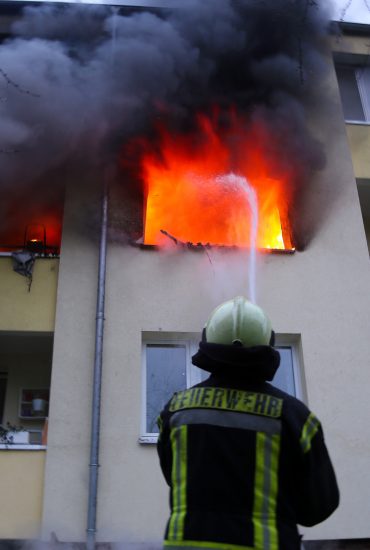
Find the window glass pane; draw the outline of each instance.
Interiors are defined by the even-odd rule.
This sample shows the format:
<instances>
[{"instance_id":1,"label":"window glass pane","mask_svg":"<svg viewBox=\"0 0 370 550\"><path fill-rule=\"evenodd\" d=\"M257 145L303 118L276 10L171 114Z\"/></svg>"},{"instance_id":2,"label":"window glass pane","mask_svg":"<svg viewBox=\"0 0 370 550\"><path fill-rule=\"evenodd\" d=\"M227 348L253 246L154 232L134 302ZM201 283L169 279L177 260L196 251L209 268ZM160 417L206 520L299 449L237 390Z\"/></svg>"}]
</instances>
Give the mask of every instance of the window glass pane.
<instances>
[{"instance_id":1,"label":"window glass pane","mask_svg":"<svg viewBox=\"0 0 370 550\"><path fill-rule=\"evenodd\" d=\"M154 345L146 345L147 391L146 416L146 429L147 433L158 433L158 428L156 422L159 413L175 391L186 389L186 345Z\"/></svg>"},{"instance_id":2,"label":"window glass pane","mask_svg":"<svg viewBox=\"0 0 370 550\"><path fill-rule=\"evenodd\" d=\"M337 66L336 69L341 99L343 108L344 116L346 120L364 121L365 117L355 73L356 67Z\"/></svg>"},{"instance_id":3,"label":"window glass pane","mask_svg":"<svg viewBox=\"0 0 370 550\"><path fill-rule=\"evenodd\" d=\"M273 385L286 392L292 395L296 395L295 389L293 364L292 351L290 347L278 347L277 350L279 351L281 359L280 365L278 369L272 382Z\"/></svg>"},{"instance_id":4,"label":"window glass pane","mask_svg":"<svg viewBox=\"0 0 370 550\"><path fill-rule=\"evenodd\" d=\"M364 113L364 118L368 123L370 120L370 72L369 67L360 67L362 68L357 68L356 73L357 82L360 96Z\"/></svg>"}]
</instances>

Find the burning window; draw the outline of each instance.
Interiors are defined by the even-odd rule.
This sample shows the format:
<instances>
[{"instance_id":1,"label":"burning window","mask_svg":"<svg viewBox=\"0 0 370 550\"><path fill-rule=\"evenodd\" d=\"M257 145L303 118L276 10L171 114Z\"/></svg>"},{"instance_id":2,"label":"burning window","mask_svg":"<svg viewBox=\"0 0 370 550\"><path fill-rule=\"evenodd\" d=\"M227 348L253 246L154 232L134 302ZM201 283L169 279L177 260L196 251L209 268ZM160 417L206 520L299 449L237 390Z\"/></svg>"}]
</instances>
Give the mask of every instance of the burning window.
<instances>
[{"instance_id":1,"label":"burning window","mask_svg":"<svg viewBox=\"0 0 370 550\"><path fill-rule=\"evenodd\" d=\"M259 249L292 249L288 220L289 184L290 173L279 159L275 147L276 138L268 136L265 128L253 122L247 131L244 124L233 117L227 128L220 128L212 117L198 116L197 127L193 133L177 135L162 127L159 132L160 136L155 148L147 147L142 159L142 169L145 185L144 244L161 245L171 236L179 241L215 245L248 247L254 243Z\"/></svg>"},{"instance_id":2,"label":"burning window","mask_svg":"<svg viewBox=\"0 0 370 550\"><path fill-rule=\"evenodd\" d=\"M18 249L26 249L35 253L59 254L61 238L64 197L64 190L60 189L47 190L43 187L33 185L31 188L21 188L3 189L0 194L1 207L0 240L0 252L8 252Z\"/></svg>"}]
</instances>

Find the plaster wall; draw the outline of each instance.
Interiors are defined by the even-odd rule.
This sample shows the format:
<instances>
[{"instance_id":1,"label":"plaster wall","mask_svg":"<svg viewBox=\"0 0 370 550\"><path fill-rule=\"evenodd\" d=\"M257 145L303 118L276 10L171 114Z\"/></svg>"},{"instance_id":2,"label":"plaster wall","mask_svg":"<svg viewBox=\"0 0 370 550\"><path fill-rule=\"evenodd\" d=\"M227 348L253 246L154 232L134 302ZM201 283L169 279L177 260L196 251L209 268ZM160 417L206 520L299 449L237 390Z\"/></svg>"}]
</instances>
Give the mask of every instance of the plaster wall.
<instances>
[{"instance_id":1,"label":"plaster wall","mask_svg":"<svg viewBox=\"0 0 370 550\"><path fill-rule=\"evenodd\" d=\"M11 257L0 257L0 306L1 310L0 323L0 330L7 331L43 331L50 332L54 330L56 296L58 280L59 259L36 259L34 266L32 287L29 292L27 278L13 271Z\"/></svg>"},{"instance_id":2,"label":"plaster wall","mask_svg":"<svg viewBox=\"0 0 370 550\"><path fill-rule=\"evenodd\" d=\"M362 60L368 58L369 52L369 47L368 38L367 34L359 35L347 33L343 33L342 35L332 36L331 43L331 47L334 54L338 53L342 53L348 56L350 55L355 56L362 56Z\"/></svg>"},{"instance_id":3,"label":"plaster wall","mask_svg":"<svg viewBox=\"0 0 370 550\"><path fill-rule=\"evenodd\" d=\"M40 533L42 510L44 479L45 451L24 451L0 450L0 472L7 472L1 479L0 504L0 539L36 539Z\"/></svg>"},{"instance_id":4,"label":"plaster wall","mask_svg":"<svg viewBox=\"0 0 370 550\"><path fill-rule=\"evenodd\" d=\"M361 206L364 228L367 240L369 252L370 252L370 159L369 155L370 147L370 124L353 124L347 123L346 126L347 135L352 156L353 167L355 175L358 180L358 188Z\"/></svg>"},{"instance_id":5,"label":"plaster wall","mask_svg":"<svg viewBox=\"0 0 370 550\"><path fill-rule=\"evenodd\" d=\"M355 181L334 75L332 75L333 98L332 109L322 116L319 132L326 145L327 165L317 178L316 185L307 203L308 212L314 212L330 200L333 208L327 209L315 238L304 252L287 255L266 254L259 257L257 291L258 301L270 315L277 333L301 335L302 357L308 406L322 419L328 446L336 469L341 492L341 507L329 520L305 532L308 539L341 539L369 537L368 504L370 438L368 386L370 382L368 365L370 309L368 253ZM248 292L248 254L244 251L210 251L211 263L205 254L173 249L165 252L136 249L111 243L108 249L102 406L97 538L101 541L148 542L160 544L168 511L168 494L158 466L155 446L138 444L141 409L141 331L199 332L211 309L224 299ZM87 510L89 445L98 256L97 243L91 239L84 228L79 213L87 200L72 187L67 204L60 269L54 347L49 433L42 535L47 540L53 530L60 540L76 541L85 539Z\"/></svg>"},{"instance_id":6,"label":"plaster wall","mask_svg":"<svg viewBox=\"0 0 370 550\"><path fill-rule=\"evenodd\" d=\"M354 124L346 123L346 129L352 156L354 171L356 178L362 178L366 179L370 178L370 158L369 154L370 148L370 128L369 124Z\"/></svg>"}]
</instances>

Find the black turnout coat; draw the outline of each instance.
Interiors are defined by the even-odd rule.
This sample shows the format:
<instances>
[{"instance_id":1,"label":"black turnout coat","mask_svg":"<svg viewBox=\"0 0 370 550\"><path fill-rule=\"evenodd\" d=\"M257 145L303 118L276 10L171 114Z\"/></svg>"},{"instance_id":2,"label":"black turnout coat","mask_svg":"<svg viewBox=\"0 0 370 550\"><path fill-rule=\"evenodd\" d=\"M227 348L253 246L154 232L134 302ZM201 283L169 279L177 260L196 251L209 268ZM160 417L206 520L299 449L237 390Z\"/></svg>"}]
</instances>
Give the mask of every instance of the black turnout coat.
<instances>
[{"instance_id":1,"label":"black turnout coat","mask_svg":"<svg viewBox=\"0 0 370 550\"><path fill-rule=\"evenodd\" d=\"M160 429L158 451L163 474L170 488L170 500L171 514L166 528L164 546L172 550L184 548L219 550L297 550L301 547L297 524L312 526L326 519L339 505L339 493L334 472L324 440L322 428L318 419L303 403L266 382L273 377L280 360L278 352L269 346L250 348L238 348L202 342L192 362L212 374L206 381L187 390L176 393L161 412L158 422Z\"/></svg>"}]
</instances>

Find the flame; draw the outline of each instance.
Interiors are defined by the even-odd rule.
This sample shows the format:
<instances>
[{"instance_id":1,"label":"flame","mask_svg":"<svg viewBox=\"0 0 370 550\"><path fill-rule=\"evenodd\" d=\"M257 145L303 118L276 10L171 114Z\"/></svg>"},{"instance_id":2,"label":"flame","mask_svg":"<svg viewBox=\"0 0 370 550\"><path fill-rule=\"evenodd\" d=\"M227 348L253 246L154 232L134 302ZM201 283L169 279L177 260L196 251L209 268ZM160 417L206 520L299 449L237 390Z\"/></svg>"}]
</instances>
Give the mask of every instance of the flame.
<instances>
[{"instance_id":1,"label":"flame","mask_svg":"<svg viewBox=\"0 0 370 550\"><path fill-rule=\"evenodd\" d=\"M35 184L29 187L20 185L10 189L1 189L0 194L0 203L3 207L3 217L0 223L0 252L6 252L16 249L22 249L28 242L44 244L44 231L46 235L46 248L59 252L61 238L64 195L64 191L60 189L47 193L42 187Z\"/></svg>"},{"instance_id":2,"label":"flame","mask_svg":"<svg viewBox=\"0 0 370 550\"><path fill-rule=\"evenodd\" d=\"M253 187L257 195L258 211L257 248L274 249L291 248L286 211L288 196L286 191L288 174L278 167L275 154L270 153L275 150L266 131L260 124L254 123L246 130L247 125L232 115L232 122L226 130L220 130L216 118L200 115L197 121L197 129L190 135L174 135L162 127L159 131L159 151L147 146L142 159L142 172L145 184L146 198L144 243L162 245L168 238L163 231L181 241L206 244L248 247L250 243L251 221L251 210L245 186L240 183L243 177ZM233 173L240 177L222 177Z\"/></svg>"}]
</instances>

